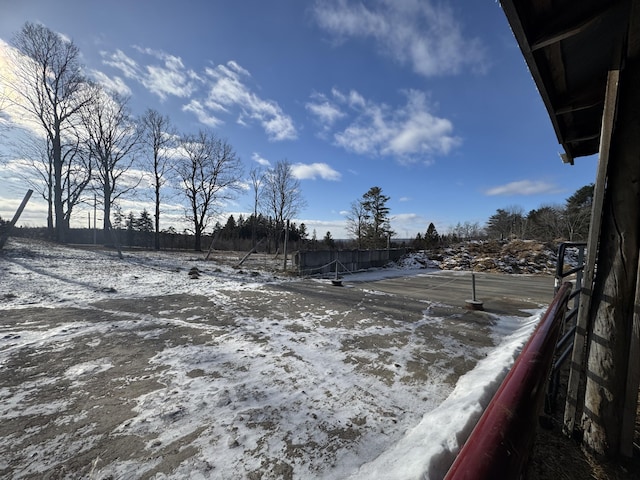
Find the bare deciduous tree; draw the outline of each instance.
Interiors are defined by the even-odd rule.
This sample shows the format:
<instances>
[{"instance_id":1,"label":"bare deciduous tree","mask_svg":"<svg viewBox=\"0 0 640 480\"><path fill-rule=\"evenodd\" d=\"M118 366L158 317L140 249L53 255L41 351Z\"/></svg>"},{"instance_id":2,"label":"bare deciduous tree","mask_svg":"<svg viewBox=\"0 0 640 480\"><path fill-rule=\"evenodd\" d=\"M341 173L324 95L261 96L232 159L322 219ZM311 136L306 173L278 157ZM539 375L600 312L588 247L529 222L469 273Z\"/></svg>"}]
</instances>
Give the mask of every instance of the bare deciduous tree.
<instances>
[{"instance_id":1,"label":"bare deciduous tree","mask_svg":"<svg viewBox=\"0 0 640 480\"><path fill-rule=\"evenodd\" d=\"M128 178L124 177L134 164L136 151L139 145L142 130L133 121L128 112L126 99L110 95L96 87L97 92L93 97L93 101L85 105L82 111L83 124L85 131L87 148L94 165L96 188L101 191L103 204L103 228L106 235L110 227L111 207L116 200L137 187L141 180L140 177Z\"/></svg>"},{"instance_id":2,"label":"bare deciduous tree","mask_svg":"<svg viewBox=\"0 0 640 480\"><path fill-rule=\"evenodd\" d=\"M17 52L12 61L14 78L7 83L11 93L7 97L12 104L20 108L41 126L48 141L52 175L53 208L55 215L55 239L64 242L70 212L67 208L65 220L64 198L64 177L70 175L65 169L73 169L72 162L66 162L63 152L65 135L72 136L73 119L89 98L80 94L86 87L86 79L82 76L79 50L75 44L42 25L27 22L15 36L12 43ZM68 206L74 203L68 199Z\"/></svg>"},{"instance_id":3,"label":"bare deciduous tree","mask_svg":"<svg viewBox=\"0 0 640 480\"><path fill-rule=\"evenodd\" d=\"M252 229L252 247L256 247L256 235L258 216L258 211L261 192L264 181L264 172L259 168L252 168L249 173L251 187L253 195L253 213L251 229Z\"/></svg>"},{"instance_id":4,"label":"bare deciduous tree","mask_svg":"<svg viewBox=\"0 0 640 480\"><path fill-rule=\"evenodd\" d=\"M286 221L291 219L298 214L300 210L306 206L306 202L303 198L299 180L293 174L291 165L286 159L278 162L274 168L266 172L264 176L264 183L260 199L260 203L265 214L272 217L275 223L276 234L275 236L276 250L278 247L279 237L284 228Z\"/></svg>"},{"instance_id":5,"label":"bare deciduous tree","mask_svg":"<svg viewBox=\"0 0 640 480\"><path fill-rule=\"evenodd\" d=\"M359 249L363 248L363 244L367 223L367 219L368 215L365 209L362 201L358 200L352 202L349 211L346 216L346 232L356 240L357 248Z\"/></svg>"},{"instance_id":6,"label":"bare deciduous tree","mask_svg":"<svg viewBox=\"0 0 640 480\"><path fill-rule=\"evenodd\" d=\"M26 168L20 175L48 204L47 220L48 233L52 234L54 230L54 214L53 181L54 173L50 139L29 138L20 139L15 146L19 151ZM63 166L62 173L62 187L63 217L65 229L69 227L70 219L74 207L80 203L85 189L92 179L92 167L87 154L83 152L79 143L79 137L67 137L61 149Z\"/></svg>"},{"instance_id":7,"label":"bare deciduous tree","mask_svg":"<svg viewBox=\"0 0 640 480\"><path fill-rule=\"evenodd\" d=\"M243 171L242 164L229 143L218 138L214 134L201 131L196 135L187 135L181 141L180 146L181 152L184 157L177 162L177 172L181 180L189 205L189 211L185 217L193 224L195 240L194 248L197 252L202 249L201 238L203 233L222 201L232 199L239 189Z\"/></svg>"},{"instance_id":8,"label":"bare deciduous tree","mask_svg":"<svg viewBox=\"0 0 640 480\"><path fill-rule=\"evenodd\" d=\"M170 123L169 118L152 109L148 109L142 117L141 121L144 132L142 137L142 141L149 151L151 155L148 162L153 176L152 180L154 191L155 208L154 217L154 249L160 250L160 234L161 190L166 182L170 164L169 162L170 158L167 153L170 148L175 145L176 134Z\"/></svg>"}]
</instances>

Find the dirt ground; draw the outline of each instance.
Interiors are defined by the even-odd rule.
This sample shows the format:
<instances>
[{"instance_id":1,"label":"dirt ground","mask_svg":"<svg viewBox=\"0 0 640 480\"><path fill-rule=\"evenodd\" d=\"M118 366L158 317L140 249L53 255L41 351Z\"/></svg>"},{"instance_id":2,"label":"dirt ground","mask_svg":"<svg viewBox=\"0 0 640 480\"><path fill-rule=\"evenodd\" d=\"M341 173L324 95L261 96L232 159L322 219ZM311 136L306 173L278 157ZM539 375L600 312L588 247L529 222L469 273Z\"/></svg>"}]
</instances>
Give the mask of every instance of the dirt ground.
<instances>
[{"instance_id":1,"label":"dirt ground","mask_svg":"<svg viewBox=\"0 0 640 480\"><path fill-rule=\"evenodd\" d=\"M10 332L14 326L36 335L45 330L60 340L16 349L0 369L0 401L13 405L19 414L4 416L0 422L0 436L10 440L10 449L0 452L0 478L131 478L126 468L108 477L98 475L102 466L117 462L153 461L155 467L138 478L163 478L181 465L206 475L216 470L215 459L195 464L188 464L195 453L190 441L201 433L201 428L175 441L159 441L157 432L147 431L144 424L135 425L135 435L127 431L136 416L136 400L167 386L161 383L164 366L151 360L166 348L211 344L234 328L237 316L278 319L329 311L337 312L341 328L357 328L362 320L383 325L388 317L412 322L421 317L427 303L435 315L448 319L442 326L455 343L475 346L477 353L491 344L487 334L491 322L490 315L521 315L551 301L554 280L548 276L513 276L484 273L475 275L477 298L483 302L484 312L464 308L471 295L471 274L458 272L444 272L434 276L404 277L373 281L345 282L342 287L313 280L279 283L266 287L265 292L233 291L235 311L220 306L204 295L170 295L131 299L106 299L78 309L59 305L54 308L26 308L0 311L2 332ZM527 476L529 480L552 478L639 479L633 465L597 465L572 442L556 430L540 429ZM391 382L395 374L390 368L372 368L371 355L383 357L389 345L402 344L408 339L386 335L369 335L348 341L359 343L344 346L370 355L352 355L351 362L367 374ZM245 477L250 479L293 478L291 464L304 447L291 443L287 448L285 459L267 458ZM329 444L342 445L358 436L361 419L354 418L351 426L327 431ZM430 365L440 360L427 353L420 361L406 365L412 381L424 381ZM457 377L474 367L473 357L447 358L454 372L449 381L454 384ZM250 412L245 422L259 425L267 434L277 427L271 420ZM230 374L202 367L184 372L189 379ZM274 269L273 261L255 256L241 268ZM257 346L269 342L264 331L257 329L247 334ZM187 414L176 408L161 412L169 423ZM81 325L89 322L100 331L98 336L85 334ZM313 332L294 326L301 341ZM6 347L11 349L11 333L3 333ZM133 320L125 329L123 319ZM153 321L135 323L142 317ZM48 458L57 460L47 468ZM70 323L79 325L70 330ZM235 365L239 369L251 367Z\"/></svg>"}]
</instances>

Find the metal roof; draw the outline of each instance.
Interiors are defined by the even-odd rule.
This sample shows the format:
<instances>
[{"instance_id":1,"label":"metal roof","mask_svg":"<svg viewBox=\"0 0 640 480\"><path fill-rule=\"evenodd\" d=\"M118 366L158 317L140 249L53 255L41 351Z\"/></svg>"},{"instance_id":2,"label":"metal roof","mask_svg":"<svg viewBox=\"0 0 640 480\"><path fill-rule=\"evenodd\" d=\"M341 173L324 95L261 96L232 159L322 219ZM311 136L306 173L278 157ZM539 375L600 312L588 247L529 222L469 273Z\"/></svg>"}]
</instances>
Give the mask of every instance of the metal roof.
<instances>
[{"instance_id":1,"label":"metal roof","mask_svg":"<svg viewBox=\"0 0 640 480\"><path fill-rule=\"evenodd\" d=\"M551 119L559 142L564 148L566 155L563 159L572 164L574 158L593 154L598 152L608 70L620 68L627 41L631 0L501 0L502 6Z\"/></svg>"}]
</instances>

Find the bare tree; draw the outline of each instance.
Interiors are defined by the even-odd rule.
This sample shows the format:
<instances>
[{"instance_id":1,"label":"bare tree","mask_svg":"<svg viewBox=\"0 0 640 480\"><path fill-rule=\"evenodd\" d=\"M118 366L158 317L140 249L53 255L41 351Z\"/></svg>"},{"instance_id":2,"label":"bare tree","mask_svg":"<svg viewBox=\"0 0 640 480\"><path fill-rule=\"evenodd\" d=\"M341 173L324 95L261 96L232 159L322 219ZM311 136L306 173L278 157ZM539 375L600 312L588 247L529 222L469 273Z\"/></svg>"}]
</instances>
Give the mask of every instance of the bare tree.
<instances>
[{"instance_id":1,"label":"bare tree","mask_svg":"<svg viewBox=\"0 0 640 480\"><path fill-rule=\"evenodd\" d=\"M177 172L181 180L190 209L186 216L187 220L193 223L195 240L194 248L197 252L202 249L201 240L202 234L210 222L221 202L233 198L239 189L243 171L241 162L233 150L230 144L205 131L201 131L196 135L188 135L181 140L180 147L183 157L177 164Z\"/></svg>"},{"instance_id":2,"label":"bare tree","mask_svg":"<svg viewBox=\"0 0 640 480\"><path fill-rule=\"evenodd\" d=\"M63 138L73 126L73 118L89 98L85 95L78 95L85 89L86 81L82 74L79 59L80 54L76 45L42 25L27 22L15 36L12 43L19 54L13 57L13 72L16 78L9 82L10 102L21 109L31 118L36 120L41 126L49 143L53 189L53 205L55 216L55 239L64 242L67 228L63 201L65 168L70 168L71 163L65 163L63 152Z\"/></svg>"},{"instance_id":3,"label":"bare tree","mask_svg":"<svg viewBox=\"0 0 640 480\"><path fill-rule=\"evenodd\" d=\"M160 234L161 190L164 184L166 183L170 165L168 151L175 144L176 133L171 126L169 118L152 109L148 109L142 117L141 122L144 132L142 137L142 141L149 151L151 155L149 161L153 177L152 181L154 189L155 208L154 217L154 249L160 250Z\"/></svg>"},{"instance_id":4,"label":"bare tree","mask_svg":"<svg viewBox=\"0 0 640 480\"><path fill-rule=\"evenodd\" d=\"M256 247L256 235L260 197L264 181L264 172L260 168L254 167L249 171L250 183L253 195L253 213L251 229L252 229L252 247Z\"/></svg>"},{"instance_id":5,"label":"bare tree","mask_svg":"<svg viewBox=\"0 0 640 480\"><path fill-rule=\"evenodd\" d=\"M54 173L51 143L48 137L42 139L30 136L20 139L14 144L14 148L19 154L25 167L19 174L48 204L47 223L49 234L53 234L54 228L54 210L53 181ZM62 186L63 218L65 227L69 226L71 215L75 206L81 202L83 193L92 178L92 167L87 155L81 148L79 137L66 135L61 149L62 157Z\"/></svg>"},{"instance_id":6,"label":"bare tree","mask_svg":"<svg viewBox=\"0 0 640 480\"><path fill-rule=\"evenodd\" d=\"M0 134L4 131L9 129L10 127L8 120L8 115L5 111L7 107L8 103L6 88L3 88L0 92ZM0 161L2 161L3 157L2 151L0 151ZM0 135L0 140L2 138Z\"/></svg>"},{"instance_id":7,"label":"bare tree","mask_svg":"<svg viewBox=\"0 0 640 480\"><path fill-rule=\"evenodd\" d=\"M264 178L264 184L260 201L263 211L274 219L276 234L275 238L276 250L278 247L279 237L279 233L283 231L287 220L291 220L300 210L306 206L306 202L303 198L299 180L294 175L290 164L286 159L278 162L274 168L266 172Z\"/></svg>"},{"instance_id":8,"label":"bare tree","mask_svg":"<svg viewBox=\"0 0 640 480\"><path fill-rule=\"evenodd\" d=\"M353 237L356 241L357 247L359 249L363 248L363 242L367 224L368 214L362 201L358 200L352 202L349 211L346 216L346 227L347 233Z\"/></svg>"},{"instance_id":9,"label":"bare tree","mask_svg":"<svg viewBox=\"0 0 640 480\"><path fill-rule=\"evenodd\" d=\"M103 204L103 228L106 235L110 227L111 206L121 197L136 188L141 181L141 177L129 178L125 176L133 166L142 131L135 123L128 112L126 99L109 95L104 90L98 89L93 101L83 107L82 115L86 138L86 144L91 158L95 165L95 174L96 188L101 191Z\"/></svg>"}]
</instances>

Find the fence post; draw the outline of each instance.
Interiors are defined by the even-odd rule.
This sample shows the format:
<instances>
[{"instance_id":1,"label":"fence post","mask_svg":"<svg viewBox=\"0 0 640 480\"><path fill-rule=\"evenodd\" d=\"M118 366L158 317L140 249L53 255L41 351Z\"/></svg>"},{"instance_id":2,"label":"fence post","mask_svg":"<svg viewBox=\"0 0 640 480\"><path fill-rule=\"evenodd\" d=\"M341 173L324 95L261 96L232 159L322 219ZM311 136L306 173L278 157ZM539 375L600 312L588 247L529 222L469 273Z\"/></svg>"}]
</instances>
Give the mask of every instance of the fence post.
<instances>
[{"instance_id":1,"label":"fence post","mask_svg":"<svg viewBox=\"0 0 640 480\"><path fill-rule=\"evenodd\" d=\"M30 189L27 192L13 218L9 224L5 233L0 238L0 249L2 249L12 230L22 213L34 190Z\"/></svg>"}]
</instances>

